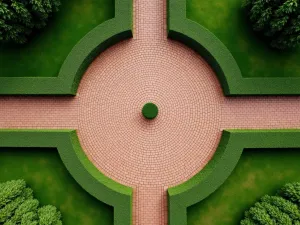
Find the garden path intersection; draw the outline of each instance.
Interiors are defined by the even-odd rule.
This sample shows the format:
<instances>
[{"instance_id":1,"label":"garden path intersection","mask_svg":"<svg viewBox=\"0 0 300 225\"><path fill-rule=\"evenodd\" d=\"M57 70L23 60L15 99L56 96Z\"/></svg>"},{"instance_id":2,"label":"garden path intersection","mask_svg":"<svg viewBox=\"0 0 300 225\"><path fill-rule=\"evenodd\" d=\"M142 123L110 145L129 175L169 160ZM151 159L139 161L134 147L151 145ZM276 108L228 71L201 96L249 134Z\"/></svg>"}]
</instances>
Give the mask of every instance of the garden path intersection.
<instances>
[{"instance_id":1,"label":"garden path intersection","mask_svg":"<svg viewBox=\"0 0 300 225\"><path fill-rule=\"evenodd\" d=\"M220 141L222 130L235 128L262 129L300 128L300 97L224 97L220 85L214 72L201 56L183 44L167 39L166 28L166 2L161 0L134 0L134 35L132 39L120 42L99 55L88 68L83 76L76 97L42 97L4 96L0 97L0 128L9 128L76 129L83 149L95 166L107 176L120 183L134 188L133 207L133 225L167 225L167 210L166 189L189 179L205 166L213 155ZM146 120L140 112L147 101L155 103L160 111L154 120Z\"/></svg>"}]
</instances>

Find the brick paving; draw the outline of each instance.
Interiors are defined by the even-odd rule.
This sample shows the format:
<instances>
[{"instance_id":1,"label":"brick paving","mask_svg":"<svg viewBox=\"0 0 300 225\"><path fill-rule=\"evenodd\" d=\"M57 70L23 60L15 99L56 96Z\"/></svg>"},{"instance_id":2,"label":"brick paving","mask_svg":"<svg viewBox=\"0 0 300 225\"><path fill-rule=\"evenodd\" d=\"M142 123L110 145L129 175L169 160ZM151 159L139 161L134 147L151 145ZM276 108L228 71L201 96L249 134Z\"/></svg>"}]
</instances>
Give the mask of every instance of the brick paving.
<instances>
[{"instance_id":1,"label":"brick paving","mask_svg":"<svg viewBox=\"0 0 300 225\"><path fill-rule=\"evenodd\" d=\"M69 128L76 129L82 146L89 158L99 170L116 181L134 188L134 199L133 216L135 225L167 225L166 188L184 182L201 170L211 158L219 142L222 130L232 128L300 128L300 97L237 97L225 98L215 74L206 62L192 50L179 43L166 39L166 3L160 0L134 0L134 38L117 44L99 55L90 66L83 77L76 97L0 97L0 128ZM150 101L154 102L159 108L159 114L154 120L148 121L141 116L142 105Z\"/></svg>"}]
</instances>

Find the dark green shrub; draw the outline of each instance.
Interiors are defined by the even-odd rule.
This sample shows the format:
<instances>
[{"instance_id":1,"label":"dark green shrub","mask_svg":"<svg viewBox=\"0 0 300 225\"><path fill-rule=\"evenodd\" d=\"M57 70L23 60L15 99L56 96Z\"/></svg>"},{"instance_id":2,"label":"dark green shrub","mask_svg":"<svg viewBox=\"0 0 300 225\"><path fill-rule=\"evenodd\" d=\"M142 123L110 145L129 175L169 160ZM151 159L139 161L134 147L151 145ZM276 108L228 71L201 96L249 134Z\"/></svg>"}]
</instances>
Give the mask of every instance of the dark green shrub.
<instances>
[{"instance_id":1,"label":"dark green shrub","mask_svg":"<svg viewBox=\"0 0 300 225\"><path fill-rule=\"evenodd\" d=\"M57 211L56 207L49 205L39 208L39 201L34 198L32 189L28 188L24 180L14 180L3 183L0 183L0 225L62 225L61 218L61 212Z\"/></svg>"},{"instance_id":2,"label":"dark green shrub","mask_svg":"<svg viewBox=\"0 0 300 225\"><path fill-rule=\"evenodd\" d=\"M278 49L285 49L292 48L296 47L300 45L300 0L245 0L244 5L248 14L248 16L254 30L263 34L270 43L271 47Z\"/></svg>"},{"instance_id":3,"label":"dark green shrub","mask_svg":"<svg viewBox=\"0 0 300 225\"><path fill-rule=\"evenodd\" d=\"M143 116L147 119L151 120L155 118L158 114L158 108L154 103L148 102L150 103L147 103L143 106L142 111Z\"/></svg>"},{"instance_id":4,"label":"dark green shrub","mask_svg":"<svg viewBox=\"0 0 300 225\"><path fill-rule=\"evenodd\" d=\"M270 225L300 225L300 210L299 208L300 204L300 200L299 196L300 192L300 183L290 183L282 187L275 196L265 195L247 211L245 213L245 218L241 221L240 225L259 225L263 224Z\"/></svg>"},{"instance_id":5,"label":"dark green shrub","mask_svg":"<svg viewBox=\"0 0 300 225\"><path fill-rule=\"evenodd\" d=\"M58 8L60 4L60 0L0 0L0 42L11 42L21 44L28 42L28 38L34 30L39 29L45 27L47 23L49 18L53 13L58 11Z\"/></svg>"},{"instance_id":6,"label":"dark green shrub","mask_svg":"<svg viewBox=\"0 0 300 225\"><path fill-rule=\"evenodd\" d=\"M295 203L299 206L300 206L300 183L290 183L288 184L287 184L280 190L278 194L283 197L290 200L291 201Z\"/></svg>"}]
</instances>

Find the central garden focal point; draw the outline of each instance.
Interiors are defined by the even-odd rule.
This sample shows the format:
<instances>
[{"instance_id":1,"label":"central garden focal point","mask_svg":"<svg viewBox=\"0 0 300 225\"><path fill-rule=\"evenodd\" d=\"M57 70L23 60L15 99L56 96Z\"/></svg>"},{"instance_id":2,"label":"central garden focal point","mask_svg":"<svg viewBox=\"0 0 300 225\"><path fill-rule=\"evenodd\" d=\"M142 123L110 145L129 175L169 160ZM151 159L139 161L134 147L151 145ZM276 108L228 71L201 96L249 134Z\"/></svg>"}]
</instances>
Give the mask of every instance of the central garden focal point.
<instances>
[{"instance_id":1,"label":"central garden focal point","mask_svg":"<svg viewBox=\"0 0 300 225\"><path fill-rule=\"evenodd\" d=\"M0 180L0 224L41 224L40 219L49 221L51 213L55 225L97 225L101 223L115 225L248 225L273 224L300 225L300 150L300 126L297 118L300 108L300 69L298 49L283 52L281 46L289 47L289 43L300 42L292 36L300 34L297 29L300 25L300 0L218 0L214 1L194 0L158 0L146 1L118 0L76 1L56 0L0 0L0 116ZM49 17L41 18L50 24L44 28L32 27L26 19L34 9L28 8L31 3L41 5L35 11L45 11ZM56 206L41 211L34 196L28 195L24 179L36 191L38 198ZM30 29L25 35L29 44L17 49L16 44L22 44L20 26ZM48 12L49 2L62 2L58 12ZM279 51L268 46L275 36ZM265 36L265 30L274 32L273 37ZM71 207L79 201L83 207ZM249 3L241 12L242 2ZM22 189L14 187L20 181ZM236 35L238 40L232 40L232 34ZM10 38L1 41L1 35ZM263 26L256 30L256 24ZM29 14L20 9L28 9ZM255 14L252 22L251 12ZM277 39L279 33L283 38ZM248 21L252 26L247 28Z\"/></svg>"},{"instance_id":2,"label":"central garden focal point","mask_svg":"<svg viewBox=\"0 0 300 225\"><path fill-rule=\"evenodd\" d=\"M155 118L158 114L158 108L154 103L148 102L150 103L147 103L143 106L142 111L143 116L147 119L151 120Z\"/></svg>"}]
</instances>

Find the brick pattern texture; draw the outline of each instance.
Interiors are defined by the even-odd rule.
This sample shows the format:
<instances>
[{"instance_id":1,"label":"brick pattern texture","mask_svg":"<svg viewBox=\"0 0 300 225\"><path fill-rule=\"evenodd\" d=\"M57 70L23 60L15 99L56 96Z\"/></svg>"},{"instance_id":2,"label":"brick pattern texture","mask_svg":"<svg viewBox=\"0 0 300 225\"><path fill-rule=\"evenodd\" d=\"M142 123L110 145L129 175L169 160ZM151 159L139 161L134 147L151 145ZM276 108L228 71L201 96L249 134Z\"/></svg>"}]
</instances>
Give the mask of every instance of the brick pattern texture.
<instances>
[{"instance_id":1,"label":"brick pattern texture","mask_svg":"<svg viewBox=\"0 0 300 225\"><path fill-rule=\"evenodd\" d=\"M76 97L0 97L0 128L43 128L47 129L64 128L76 129L83 148L89 158L99 170L116 181L134 188L134 225L167 225L167 215L166 188L184 182L201 170L212 157L219 142L222 130L232 128L300 128L300 97L224 97L215 74L206 62L192 50L182 44L166 39L166 2L161 0L134 0L134 38L120 43L110 48L96 58L85 73L82 80ZM159 114L154 120L148 121L142 117L141 110L144 104L151 101L159 106Z\"/></svg>"}]
</instances>

